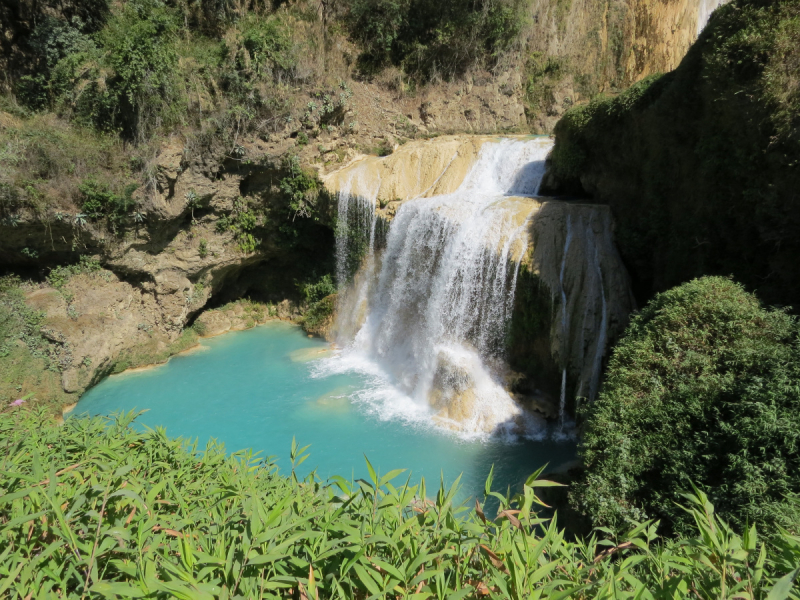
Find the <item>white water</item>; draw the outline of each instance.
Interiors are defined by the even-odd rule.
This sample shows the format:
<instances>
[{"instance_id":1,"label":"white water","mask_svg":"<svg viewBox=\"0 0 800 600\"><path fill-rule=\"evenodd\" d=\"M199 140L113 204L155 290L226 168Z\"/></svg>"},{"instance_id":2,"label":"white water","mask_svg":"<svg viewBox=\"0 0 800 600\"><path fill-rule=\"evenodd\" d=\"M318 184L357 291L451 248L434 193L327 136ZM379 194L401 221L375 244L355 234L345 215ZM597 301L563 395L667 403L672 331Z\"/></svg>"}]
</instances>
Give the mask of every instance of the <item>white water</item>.
<instances>
[{"instance_id":1,"label":"white water","mask_svg":"<svg viewBox=\"0 0 800 600\"><path fill-rule=\"evenodd\" d=\"M698 37L707 24L713 11L728 0L700 0L698 9L697 30Z\"/></svg>"},{"instance_id":2,"label":"white water","mask_svg":"<svg viewBox=\"0 0 800 600\"><path fill-rule=\"evenodd\" d=\"M342 223L356 223L370 239L366 270L374 268L376 275L354 285L365 289L350 296L344 311L349 314L361 312L353 304L366 302L366 318L354 338L337 340L344 349L338 358L320 363L320 372L358 370L376 376L384 385L377 384L361 398L383 417L428 421L470 436L522 431L535 436L541 424L522 412L500 383L505 335L512 308L519 263L527 245L528 218L535 204L510 197L535 195L544 173L544 160L552 144L547 138L521 141L508 140L484 144L475 163L456 192L450 195L413 199L402 204L392 223L380 261L374 256L375 200L380 181L363 182L359 189L377 190L372 197L353 198L348 189L340 195L340 228L337 244L340 273L346 274L347 244L358 238L357 232L345 230ZM352 210L363 211L364 218L353 219Z\"/></svg>"}]
</instances>

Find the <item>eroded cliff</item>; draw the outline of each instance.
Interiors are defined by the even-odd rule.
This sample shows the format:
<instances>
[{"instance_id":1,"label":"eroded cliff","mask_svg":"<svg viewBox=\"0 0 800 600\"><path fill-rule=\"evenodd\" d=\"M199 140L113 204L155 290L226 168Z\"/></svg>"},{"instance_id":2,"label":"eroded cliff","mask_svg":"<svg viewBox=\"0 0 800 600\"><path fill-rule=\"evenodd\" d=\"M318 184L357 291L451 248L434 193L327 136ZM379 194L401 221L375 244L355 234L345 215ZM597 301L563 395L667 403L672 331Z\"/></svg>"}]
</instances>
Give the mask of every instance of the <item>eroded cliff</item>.
<instances>
[{"instance_id":1,"label":"eroded cliff","mask_svg":"<svg viewBox=\"0 0 800 600\"><path fill-rule=\"evenodd\" d=\"M637 292L642 300L694 277L707 274L732 275L770 303L800 306L800 273L796 258L800 253L800 212L798 205L800 139L799 135L800 109L797 79L799 56L798 2L738 0L716 11L698 42L674 72L638 84L618 97L595 102L567 113L555 129L556 140L545 185L549 193L588 195L611 206L618 224L618 239L622 255L631 270Z\"/></svg>"}]
</instances>

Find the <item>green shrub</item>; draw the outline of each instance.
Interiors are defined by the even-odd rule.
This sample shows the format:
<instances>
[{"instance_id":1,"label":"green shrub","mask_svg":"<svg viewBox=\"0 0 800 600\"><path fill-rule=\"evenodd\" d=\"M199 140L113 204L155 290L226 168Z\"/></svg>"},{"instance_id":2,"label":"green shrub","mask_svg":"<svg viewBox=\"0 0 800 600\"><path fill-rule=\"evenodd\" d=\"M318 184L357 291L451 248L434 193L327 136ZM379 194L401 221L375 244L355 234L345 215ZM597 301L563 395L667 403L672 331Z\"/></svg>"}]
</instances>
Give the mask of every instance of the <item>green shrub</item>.
<instances>
[{"instance_id":1,"label":"green shrub","mask_svg":"<svg viewBox=\"0 0 800 600\"><path fill-rule=\"evenodd\" d=\"M59 99L69 92L69 77L64 77L74 69L67 70L64 65L58 66L66 57L90 54L95 50L95 44L91 37L85 33L88 29L78 16L69 21L50 16L44 19L35 27L28 41L36 66L35 73L21 77L17 85L18 98L25 106L37 110L54 107Z\"/></svg>"},{"instance_id":2,"label":"green shrub","mask_svg":"<svg viewBox=\"0 0 800 600\"><path fill-rule=\"evenodd\" d=\"M556 84L566 76L568 71L565 60L550 56L542 52L534 52L528 58L525 65L525 88L524 99L527 112L531 116L537 115L542 112L547 112L554 101L554 91ZM564 99L565 104L573 99Z\"/></svg>"},{"instance_id":3,"label":"green shrub","mask_svg":"<svg viewBox=\"0 0 800 600\"><path fill-rule=\"evenodd\" d=\"M305 171L300 165L300 161L297 156L291 155L284 157L282 166L287 175L280 180L279 187L285 198L292 221L299 217L318 219L316 202L322 187L318 178L312 173Z\"/></svg>"},{"instance_id":4,"label":"green shrub","mask_svg":"<svg viewBox=\"0 0 800 600\"><path fill-rule=\"evenodd\" d=\"M309 306L304 313L301 324L303 328L307 333L320 336L325 336L328 332L326 331L332 323L336 306L336 300L337 296L335 290L328 295L321 298Z\"/></svg>"},{"instance_id":5,"label":"green shrub","mask_svg":"<svg viewBox=\"0 0 800 600\"><path fill-rule=\"evenodd\" d=\"M7 357L14 347L17 340L22 340L33 354L44 357L47 342L40 333L40 328L44 319L44 313L29 308L24 300L24 295L20 288L20 279L15 276L0 277L0 359Z\"/></svg>"},{"instance_id":6,"label":"green shrub","mask_svg":"<svg viewBox=\"0 0 800 600\"><path fill-rule=\"evenodd\" d=\"M226 231L232 231L235 239L240 250L245 253L253 253L262 242L254 236L252 232L258 226L258 218L254 210L247 199L239 196L234 203L234 209L232 213L219 218L215 225L217 232L222 233Z\"/></svg>"},{"instance_id":7,"label":"green shrub","mask_svg":"<svg viewBox=\"0 0 800 600\"><path fill-rule=\"evenodd\" d=\"M82 254L77 264L57 266L51 269L47 279L48 283L53 287L57 289L62 289L73 275L88 274L95 273L103 269L99 260Z\"/></svg>"},{"instance_id":8,"label":"green shrub","mask_svg":"<svg viewBox=\"0 0 800 600\"><path fill-rule=\"evenodd\" d=\"M330 274L326 274L313 283L306 283L299 285L301 292L306 303L313 304L318 302L326 297L336 293L337 289Z\"/></svg>"},{"instance_id":9,"label":"green shrub","mask_svg":"<svg viewBox=\"0 0 800 600\"><path fill-rule=\"evenodd\" d=\"M538 518L536 488L548 484L530 476L521 494L513 498L491 491L491 476L486 485L486 498L500 505L496 515L479 502L471 507L455 505L456 486L428 491L424 483L400 479L403 470L382 474L367 463L369 478L353 482L337 476L325 484L313 473L301 480L295 470L309 455L293 442L284 475L278 472L275 462L246 450L230 455L214 440L199 452L196 444L168 438L163 428L139 431L132 428L133 413L108 420L71 418L60 428L35 411L12 409L0 413L0 445L4 450L0 487L3 559L0 563L0 590L12 598L218 598L421 599L496 598L684 598L799 598L793 584L800 561L800 541L784 535L768 551L753 527L739 536L720 520L702 493L685 499L697 525L691 537L676 543L659 541L651 524L644 524L615 540L567 541L554 520Z\"/></svg>"},{"instance_id":10,"label":"green shrub","mask_svg":"<svg viewBox=\"0 0 800 600\"><path fill-rule=\"evenodd\" d=\"M82 197L81 210L88 218L96 220L105 217L109 219L109 223L114 231L125 220L132 217L132 212L137 205L132 197L133 192L138 188L138 184L130 184L126 186L122 194L118 195L111 191L107 185L99 182L92 178L88 178L78 187Z\"/></svg>"},{"instance_id":11,"label":"green shrub","mask_svg":"<svg viewBox=\"0 0 800 600\"><path fill-rule=\"evenodd\" d=\"M692 527L692 518L679 507L682 491L695 482L705 490L722 516L742 526L754 523L771 533L779 526L798 529L800 511L789 499L800 491L800 355L798 320L782 311L762 308L757 298L729 279L710 277L695 280L656 296L633 320L613 352L600 396L588 409L580 452L586 469L585 480L573 492L573 499L599 524L621 530L642 519L661 519L673 529L683 533Z\"/></svg>"},{"instance_id":12,"label":"green shrub","mask_svg":"<svg viewBox=\"0 0 800 600\"><path fill-rule=\"evenodd\" d=\"M470 66L477 65L490 66L517 41L525 21L526 2L519 0L479 0L475 2L464 2L460 0L350 0L346 19L351 35L362 47L358 63L364 73L371 74L390 64L404 67L409 74L423 80L438 75L448 78L464 72Z\"/></svg>"},{"instance_id":13,"label":"green shrub","mask_svg":"<svg viewBox=\"0 0 800 600\"><path fill-rule=\"evenodd\" d=\"M64 392L61 382L61 371L72 363L71 349L65 344L55 343L45 337L42 328L45 322L45 313L28 306L25 301L25 293L17 276L0 277L0 402L4 407L7 402L27 396L26 401L30 404L46 405L59 411L62 404L69 401L70 394Z\"/></svg>"},{"instance_id":14,"label":"green shrub","mask_svg":"<svg viewBox=\"0 0 800 600\"><path fill-rule=\"evenodd\" d=\"M155 128L176 99L177 93L174 86L177 55L174 45L176 22L175 14L156 0L134 0L127 3L121 12L114 16L100 35L99 40L104 53L104 61L113 71L113 76L108 82L105 94L99 89L93 90L100 98L92 110L91 118L102 125L121 127L125 135L142 140ZM111 116L106 114L106 103L103 96L113 105Z\"/></svg>"}]
</instances>

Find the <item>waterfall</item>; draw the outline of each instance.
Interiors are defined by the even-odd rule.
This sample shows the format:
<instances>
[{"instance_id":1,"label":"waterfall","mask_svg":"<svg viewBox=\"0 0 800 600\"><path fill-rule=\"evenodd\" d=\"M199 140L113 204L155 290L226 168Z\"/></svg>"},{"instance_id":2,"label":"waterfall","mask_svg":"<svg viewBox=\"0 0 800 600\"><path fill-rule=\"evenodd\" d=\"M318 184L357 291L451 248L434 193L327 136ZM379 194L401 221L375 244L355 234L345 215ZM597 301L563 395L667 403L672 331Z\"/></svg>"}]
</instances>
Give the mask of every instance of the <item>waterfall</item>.
<instances>
[{"instance_id":1,"label":"waterfall","mask_svg":"<svg viewBox=\"0 0 800 600\"><path fill-rule=\"evenodd\" d=\"M353 338L338 337L348 369L358 364L364 372L380 372L405 399L411 413L424 414L439 425L468 434L518 430L528 418L505 390L501 380L506 334L512 310L518 267L528 245L529 218L538 204L529 197L536 195L544 170L544 162L552 141L539 138L526 140L506 140L485 143L460 186L453 194L407 200L393 218L382 254L375 256L374 225L351 216L369 206L375 212L375 197L364 197L363 189L378 190L380 181L361 182L359 196L353 196L349 184L340 189L339 224L337 255L340 281L345 281L347 255L352 254L354 231L343 226L355 223L371 236L362 272L374 268L362 281L349 285L349 298L343 308L346 318L358 311L352 304L366 298L366 312L363 324ZM352 293L357 287L370 288L370 293ZM359 177L360 169L355 169L350 180Z\"/></svg>"}]
</instances>

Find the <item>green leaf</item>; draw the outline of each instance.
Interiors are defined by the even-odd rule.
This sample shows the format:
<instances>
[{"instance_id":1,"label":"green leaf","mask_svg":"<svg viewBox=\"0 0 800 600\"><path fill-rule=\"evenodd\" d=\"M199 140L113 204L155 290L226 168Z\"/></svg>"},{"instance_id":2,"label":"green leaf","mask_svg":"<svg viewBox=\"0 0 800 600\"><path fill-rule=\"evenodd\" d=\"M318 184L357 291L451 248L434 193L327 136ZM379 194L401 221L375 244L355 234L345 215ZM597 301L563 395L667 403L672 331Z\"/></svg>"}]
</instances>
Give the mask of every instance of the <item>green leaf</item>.
<instances>
[{"instance_id":1,"label":"green leaf","mask_svg":"<svg viewBox=\"0 0 800 600\"><path fill-rule=\"evenodd\" d=\"M794 582L800 572L800 567L799 567L778 580L770 590L765 600L786 600L792 591L794 584Z\"/></svg>"},{"instance_id":2,"label":"green leaf","mask_svg":"<svg viewBox=\"0 0 800 600\"><path fill-rule=\"evenodd\" d=\"M120 596L123 598L143 598L150 595L139 588L123 583L111 583L102 581L95 584L91 587L91 591L106 597L116 597Z\"/></svg>"}]
</instances>

